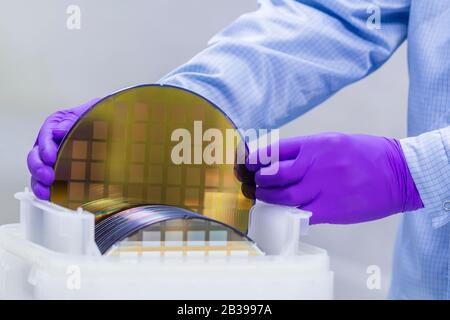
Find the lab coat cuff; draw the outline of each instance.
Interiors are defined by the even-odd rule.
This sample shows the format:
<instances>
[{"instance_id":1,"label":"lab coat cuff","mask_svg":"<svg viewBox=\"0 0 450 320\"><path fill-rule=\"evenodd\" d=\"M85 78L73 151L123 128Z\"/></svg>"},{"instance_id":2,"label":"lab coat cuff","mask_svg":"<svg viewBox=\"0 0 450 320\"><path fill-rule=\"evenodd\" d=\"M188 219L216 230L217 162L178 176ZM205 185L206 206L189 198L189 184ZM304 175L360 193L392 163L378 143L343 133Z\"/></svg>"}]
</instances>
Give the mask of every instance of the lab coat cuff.
<instances>
[{"instance_id":1,"label":"lab coat cuff","mask_svg":"<svg viewBox=\"0 0 450 320\"><path fill-rule=\"evenodd\" d=\"M414 180L422 200L425 207L417 211L422 213L431 215L433 229L445 226L450 220L450 126L443 129L429 132L416 137L407 138L400 140L401 146L406 158L409 169Z\"/></svg>"}]
</instances>

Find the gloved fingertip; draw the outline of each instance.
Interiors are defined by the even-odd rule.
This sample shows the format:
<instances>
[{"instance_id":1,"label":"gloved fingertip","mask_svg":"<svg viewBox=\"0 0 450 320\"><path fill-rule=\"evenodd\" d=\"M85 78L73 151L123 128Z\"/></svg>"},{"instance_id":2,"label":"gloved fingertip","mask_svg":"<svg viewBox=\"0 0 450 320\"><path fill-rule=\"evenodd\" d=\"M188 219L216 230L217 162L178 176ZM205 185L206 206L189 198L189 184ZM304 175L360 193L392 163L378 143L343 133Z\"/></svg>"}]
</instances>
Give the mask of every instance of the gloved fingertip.
<instances>
[{"instance_id":1,"label":"gloved fingertip","mask_svg":"<svg viewBox=\"0 0 450 320\"><path fill-rule=\"evenodd\" d=\"M234 173L237 179L242 182L245 183L247 183L254 184L255 180L254 179L254 172L248 170L244 164L236 164L234 168Z\"/></svg>"},{"instance_id":2,"label":"gloved fingertip","mask_svg":"<svg viewBox=\"0 0 450 320\"><path fill-rule=\"evenodd\" d=\"M37 198L48 201L50 198L50 190L48 187L44 186L37 181L36 181L32 179L31 183L31 187L33 192Z\"/></svg>"},{"instance_id":3,"label":"gloved fingertip","mask_svg":"<svg viewBox=\"0 0 450 320\"><path fill-rule=\"evenodd\" d=\"M34 177L34 178L42 184L46 186L50 186L54 181L54 171L51 167L45 166L42 167L36 170Z\"/></svg>"},{"instance_id":4,"label":"gloved fingertip","mask_svg":"<svg viewBox=\"0 0 450 320\"><path fill-rule=\"evenodd\" d=\"M37 168L40 162L41 162L39 156L38 147L33 147L33 149L28 153L27 158L27 165L30 172L33 176L36 166Z\"/></svg>"},{"instance_id":5,"label":"gloved fingertip","mask_svg":"<svg viewBox=\"0 0 450 320\"><path fill-rule=\"evenodd\" d=\"M44 163L49 166L53 166L56 162L57 154L57 150L56 145L54 146L47 144L47 145L41 148L40 149L40 155ZM52 143L54 143L53 140Z\"/></svg>"},{"instance_id":6,"label":"gloved fingertip","mask_svg":"<svg viewBox=\"0 0 450 320\"><path fill-rule=\"evenodd\" d=\"M255 185L247 184L248 183L243 183L241 186L241 190L244 196L249 199L255 199L255 189L256 189Z\"/></svg>"},{"instance_id":7,"label":"gloved fingertip","mask_svg":"<svg viewBox=\"0 0 450 320\"><path fill-rule=\"evenodd\" d=\"M54 129L52 135L53 133L53 139L58 142L60 142L66 135L68 131L69 130L61 129Z\"/></svg>"}]
</instances>

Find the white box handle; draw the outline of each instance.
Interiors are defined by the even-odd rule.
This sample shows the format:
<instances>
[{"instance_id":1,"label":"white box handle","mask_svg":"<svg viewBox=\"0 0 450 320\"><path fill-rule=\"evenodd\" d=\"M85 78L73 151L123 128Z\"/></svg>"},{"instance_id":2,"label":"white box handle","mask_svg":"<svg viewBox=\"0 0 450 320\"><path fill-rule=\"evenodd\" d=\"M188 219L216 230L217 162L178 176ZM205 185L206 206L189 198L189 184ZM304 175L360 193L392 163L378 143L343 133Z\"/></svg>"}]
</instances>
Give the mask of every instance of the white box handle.
<instances>
[{"instance_id":1,"label":"white box handle","mask_svg":"<svg viewBox=\"0 0 450 320\"><path fill-rule=\"evenodd\" d=\"M255 241L260 249L269 255L295 255L298 250L301 235L307 234L309 223L309 218L313 215L309 212L293 207L270 204L257 200L255 204L250 211L248 236Z\"/></svg>"}]
</instances>

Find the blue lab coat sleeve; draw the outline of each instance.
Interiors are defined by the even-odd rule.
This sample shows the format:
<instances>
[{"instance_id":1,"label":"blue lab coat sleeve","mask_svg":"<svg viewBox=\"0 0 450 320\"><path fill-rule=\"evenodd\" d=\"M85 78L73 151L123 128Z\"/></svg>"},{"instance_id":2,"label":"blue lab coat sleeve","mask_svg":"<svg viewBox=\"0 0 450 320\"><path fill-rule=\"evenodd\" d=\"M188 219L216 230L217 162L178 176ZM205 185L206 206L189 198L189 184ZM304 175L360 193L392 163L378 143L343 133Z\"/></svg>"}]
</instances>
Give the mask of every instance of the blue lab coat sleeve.
<instances>
[{"instance_id":1,"label":"blue lab coat sleeve","mask_svg":"<svg viewBox=\"0 0 450 320\"><path fill-rule=\"evenodd\" d=\"M278 127L306 112L326 99L345 86L362 78L374 71L386 61L406 37L409 7L409 1L398 0L360 1L345 0L333 1L328 0L278 1L260 0L259 9L251 13L245 14L210 40L209 46L186 63L161 79L159 83L179 86L191 90L205 97L225 111L239 128L273 128ZM380 29L377 29L377 12L381 18Z\"/></svg>"}]
</instances>

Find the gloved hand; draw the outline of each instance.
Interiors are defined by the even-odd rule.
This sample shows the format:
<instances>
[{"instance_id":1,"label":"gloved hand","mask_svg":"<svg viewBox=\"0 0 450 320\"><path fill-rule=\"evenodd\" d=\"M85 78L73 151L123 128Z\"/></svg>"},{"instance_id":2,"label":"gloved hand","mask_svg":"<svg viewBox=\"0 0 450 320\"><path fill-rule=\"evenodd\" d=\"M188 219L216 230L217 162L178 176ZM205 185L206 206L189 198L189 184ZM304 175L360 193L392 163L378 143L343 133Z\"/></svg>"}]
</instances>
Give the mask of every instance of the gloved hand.
<instances>
[{"instance_id":1,"label":"gloved hand","mask_svg":"<svg viewBox=\"0 0 450 320\"><path fill-rule=\"evenodd\" d=\"M62 140L78 119L91 107L101 99L97 98L77 107L56 112L49 116L45 121L41 128L34 146L28 155L27 164L32 176L31 181L31 187L35 195L39 198L44 200L48 200L50 196L50 187L54 181L54 172L53 167L56 162L58 150Z\"/></svg>"},{"instance_id":2,"label":"gloved hand","mask_svg":"<svg viewBox=\"0 0 450 320\"><path fill-rule=\"evenodd\" d=\"M416 210L424 206L408 168L400 143L396 139L358 134L323 133L315 135L279 140L279 162L270 165L279 166L276 175L261 175L261 169L264 165L258 160L246 164L247 169L255 173L256 191L256 198L271 203L293 206L312 212L311 224L325 223L342 224L355 223L379 219L395 213ZM271 146L255 152L271 152ZM249 162L257 158L254 151L249 157Z\"/></svg>"},{"instance_id":3,"label":"gloved hand","mask_svg":"<svg viewBox=\"0 0 450 320\"><path fill-rule=\"evenodd\" d=\"M246 198L253 199L255 198L255 191L256 187L255 182L255 173L247 169L245 164L237 164L237 162L234 166L234 174L238 180L242 182L241 186L241 190L243 194Z\"/></svg>"}]
</instances>

